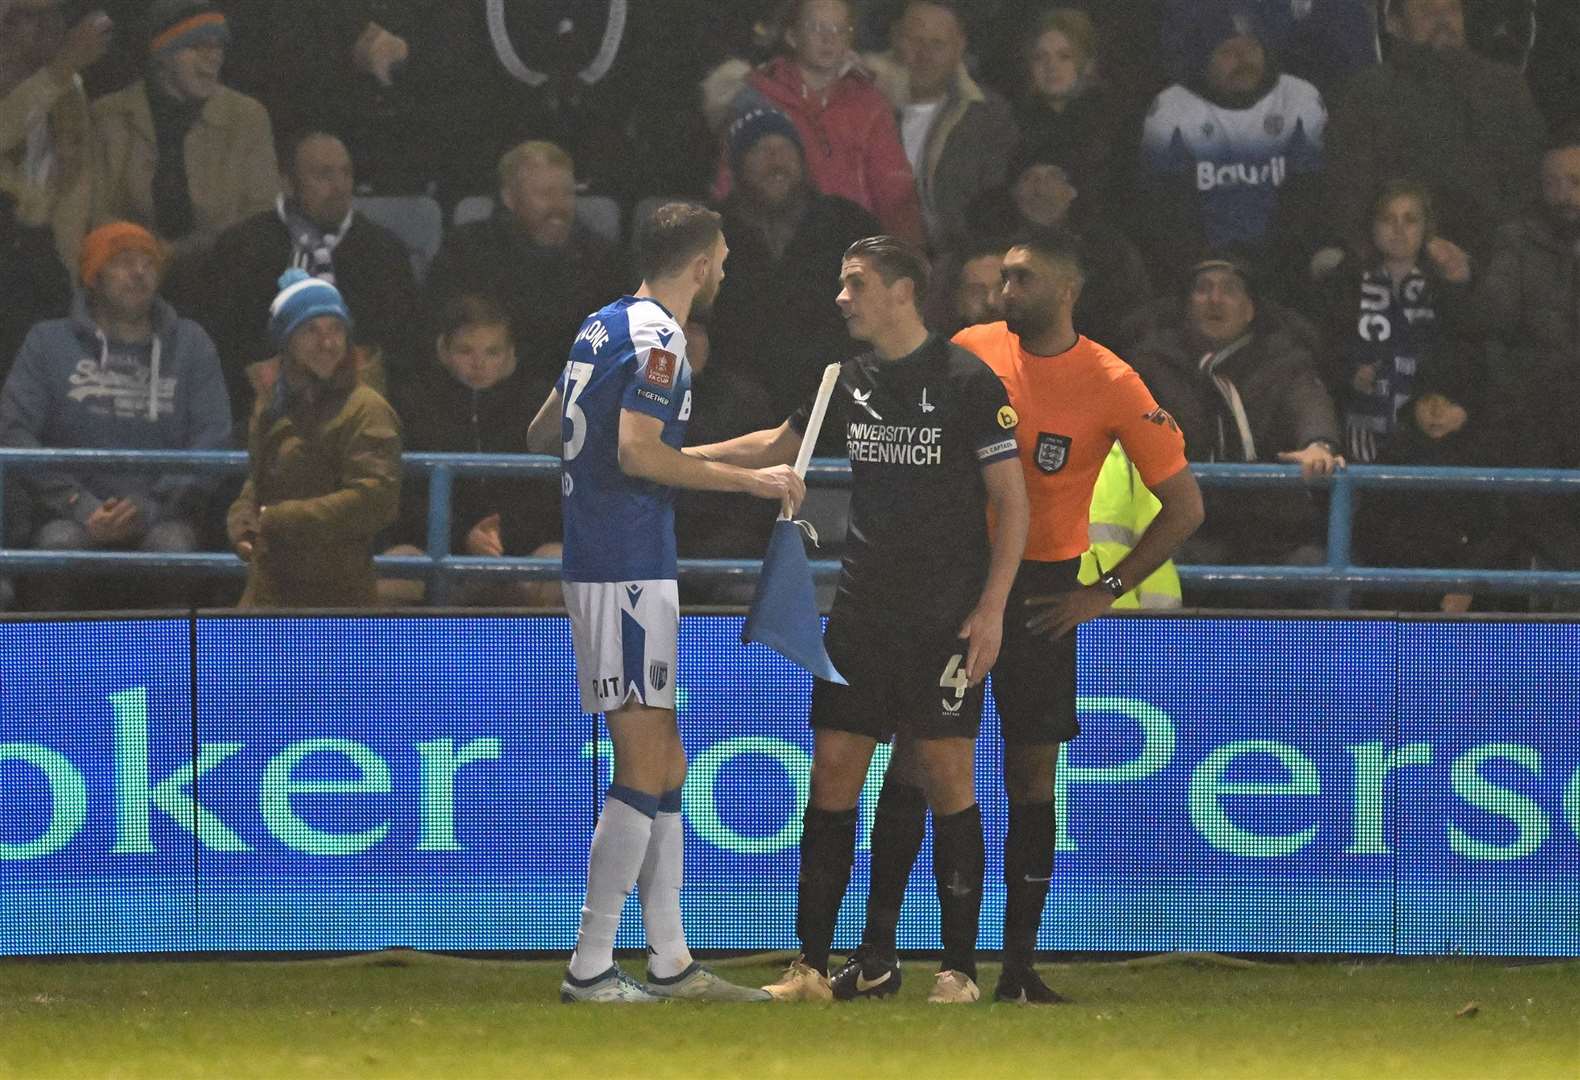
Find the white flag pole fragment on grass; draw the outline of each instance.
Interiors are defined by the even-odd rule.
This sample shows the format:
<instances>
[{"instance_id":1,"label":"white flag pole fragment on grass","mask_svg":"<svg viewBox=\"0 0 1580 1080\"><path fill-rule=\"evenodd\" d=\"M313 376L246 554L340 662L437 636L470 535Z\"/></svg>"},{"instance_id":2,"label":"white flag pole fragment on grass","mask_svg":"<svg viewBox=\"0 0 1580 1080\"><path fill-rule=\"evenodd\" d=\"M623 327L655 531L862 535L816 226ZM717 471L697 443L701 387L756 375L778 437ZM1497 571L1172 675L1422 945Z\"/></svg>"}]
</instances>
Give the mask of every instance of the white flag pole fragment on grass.
<instances>
[{"instance_id":1,"label":"white flag pole fragment on grass","mask_svg":"<svg viewBox=\"0 0 1580 1080\"><path fill-rule=\"evenodd\" d=\"M801 527L793 518L782 513L774 526L754 598L743 632L743 642L761 642L821 680L847 684L826 653L811 571L806 556ZM820 432L826 410L838 381L840 364L826 366L795 463L795 471L804 478Z\"/></svg>"}]
</instances>

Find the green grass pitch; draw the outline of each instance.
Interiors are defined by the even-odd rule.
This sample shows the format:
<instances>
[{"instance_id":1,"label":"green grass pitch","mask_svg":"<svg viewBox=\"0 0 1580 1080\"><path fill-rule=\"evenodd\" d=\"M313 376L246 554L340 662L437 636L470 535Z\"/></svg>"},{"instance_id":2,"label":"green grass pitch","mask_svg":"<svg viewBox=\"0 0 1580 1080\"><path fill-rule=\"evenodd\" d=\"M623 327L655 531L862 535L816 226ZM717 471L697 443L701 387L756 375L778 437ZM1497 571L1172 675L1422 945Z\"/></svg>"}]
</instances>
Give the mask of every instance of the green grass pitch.
<instances>
[{"instance_id":1,"label":"green grass pitch","mask_svg":"<svg viewBox=\"0 0 1580 1080\"><path fill-rule=\"evenodd\" d=\"M512 1077L902 1077L908 1080L996 1077L1366 1078L1580 1079L1580 963L1522 965L1460 960L1262 964L1189 957L1044 966L1048 980L1077 1003L1053 1008L926 1005L932 964L908 960L900 999L855 1004L609 1007L559 1005L560 963L465 959L396 952L321 961L0 961L0 1078L123 1078ZM778 968L760 961L721 966L737 982L766 982ZM982 975L989 990L996 970L985 964Z\"/></svg>"}]
</instances>

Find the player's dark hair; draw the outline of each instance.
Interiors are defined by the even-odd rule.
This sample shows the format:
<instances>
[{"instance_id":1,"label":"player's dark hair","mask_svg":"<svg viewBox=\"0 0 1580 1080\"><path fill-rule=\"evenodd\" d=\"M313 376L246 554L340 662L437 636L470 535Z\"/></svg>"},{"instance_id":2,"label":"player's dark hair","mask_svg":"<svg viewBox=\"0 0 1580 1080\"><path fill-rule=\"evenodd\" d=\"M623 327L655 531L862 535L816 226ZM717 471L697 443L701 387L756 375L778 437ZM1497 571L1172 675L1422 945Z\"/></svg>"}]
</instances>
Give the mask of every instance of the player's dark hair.
<instances>
[{"instance_id":1,"label":"player's dark hair","mask_svg":"<svg viewBox=\"0 0 1580 1080\"><path fill-rule=\"evenodd\" d=\"M515 341L509 318L502 305L493 297L482 293L461 293L447 299L440 307L436 324L440 337L447 339L458 331L471 326L504 326L509 340Z\"/></svg>"},{"instance_id":2,"label":"player's dark hair","mask_svg":"<svg viewBox=\"0 0 1580 1080\"><path fill-rule=\"evenodd\" d=\"M894 236L878 235L857 240L846 249L842 259L847 260L860 258L870 263L886 285L890 286L903 277L912 281L918 306L926 295L930 273L929 262L918 247Z\"/></svg>"},{"instance_id":3,"label":"player's dark hair","mask_svg":"<svg viewBox=\"0 0 1580 1080\"><path fill-rule=\"evenodd\" d=\"M696 203L687 201L675 201L662 204L637 224L635 239L635 250L638 269L644 281L651 282L676 274L698 255L711 253L722 231L722 219L719 214Z\"/></svg>"},{"instance_id":4,"label":"player's dark hair","mask_svg":"<svg viewBox=\"0 0 1580 1080\"><path fill-rule=\"evenodd\" d=\"M1074 232L1062 227L1049 227L1026 231L1018 235L1008 247L1015 248L1025 248L1034 254L1054 264L1068 267L1076 276L1078 280L1084 282L1086 277L1085 261L1080 242Z\"/></svg>"}]
</instances>

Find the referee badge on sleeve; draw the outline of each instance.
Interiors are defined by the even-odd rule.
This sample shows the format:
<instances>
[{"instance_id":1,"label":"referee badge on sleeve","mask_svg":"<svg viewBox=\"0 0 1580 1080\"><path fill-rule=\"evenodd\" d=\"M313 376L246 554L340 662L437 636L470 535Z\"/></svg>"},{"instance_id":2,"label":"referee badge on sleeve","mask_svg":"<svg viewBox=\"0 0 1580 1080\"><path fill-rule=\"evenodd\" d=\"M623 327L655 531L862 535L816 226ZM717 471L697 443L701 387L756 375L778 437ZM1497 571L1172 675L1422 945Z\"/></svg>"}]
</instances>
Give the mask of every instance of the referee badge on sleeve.
<instances>
[{"instance_id":1,"label":"referee badge on sleeve","mask_svg":"<svg viewBox=\"0 0 1580 1080\"><path fill-rule=\"evenodd\" d=\"M1060 472L1067 461L1071 443L1071 437L1049 433L1039 433L1036 445L1036 465L1043 473L1052 474Z\"/></svg>"}]
</instances>

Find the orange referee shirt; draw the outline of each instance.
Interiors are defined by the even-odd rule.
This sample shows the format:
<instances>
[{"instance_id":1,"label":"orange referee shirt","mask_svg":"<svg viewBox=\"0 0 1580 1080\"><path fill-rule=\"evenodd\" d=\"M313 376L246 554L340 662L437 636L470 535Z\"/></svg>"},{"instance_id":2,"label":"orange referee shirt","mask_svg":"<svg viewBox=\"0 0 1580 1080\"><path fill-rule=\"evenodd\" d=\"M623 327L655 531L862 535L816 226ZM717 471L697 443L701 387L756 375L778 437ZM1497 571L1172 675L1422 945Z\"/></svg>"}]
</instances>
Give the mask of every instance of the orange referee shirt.
<instances>
[{"instance_id":1,"label":"orange referee shirt","mask_svg":"<svg viewBox=\"0 0 1580 1080\"><path fill-rule=\"evenodd\" d=\"M1186 466L1183 435L1174 419L1159 407L1135 370L1107 349L1081 335L1073 348L1052 357L1028 353L1003 322L966 327L952 339L987 363L1002 379L1019 420L1016 431L1032 516L1024 559L1049 562L1077 558L1089 548L1088 524L1093 491L1101 468L1115 440L1119 441L1149 487L1169 478Z\"/></svg>"}]
</instances>

